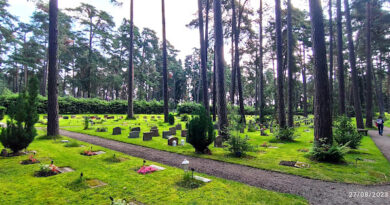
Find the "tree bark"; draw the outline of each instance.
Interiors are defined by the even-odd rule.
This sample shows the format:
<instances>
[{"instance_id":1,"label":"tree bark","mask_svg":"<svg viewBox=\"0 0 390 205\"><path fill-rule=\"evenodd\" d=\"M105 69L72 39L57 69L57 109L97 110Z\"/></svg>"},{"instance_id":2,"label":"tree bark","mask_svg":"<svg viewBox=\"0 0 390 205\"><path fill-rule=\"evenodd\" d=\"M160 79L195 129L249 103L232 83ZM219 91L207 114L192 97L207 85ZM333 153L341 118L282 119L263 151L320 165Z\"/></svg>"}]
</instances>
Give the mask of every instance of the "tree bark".
<instances>
[{"instance_id":1,"label":"tree bark","mask_svg":"<svg viewBox=\"0 0 390 205\"><path fill-rule=\"evenodd\" d=\"M226 140L228 136L227 128L228 124L226 106L226 98L224 72L224 63L223 38L222 19L221 4L221 0L214 0L214 21L215 43L215 50L216 66L217 76L216 74L217 82L217 89L218 113L219 131L221 136Z\"/></svg>"},{"instance_id":2,"label":"tree bark","mask_svg":"<svg viewBox=\"0 0 390 205\"><path fill-rule=\"evenodd\" d=\"M344 0L345 13L346 17L346 23L348 40L349 58L349 63L350 63L352 79L353 93L354 108L355 112L357 127L363 129L364 127L363 119L362 115L360 98L359 93L358 78L357 74L356 61L355 51L352 34L352 29L350 13L349 2L348 0Z\"/></svg>"},{"instance_id":3,"label":"tree bark","mask_svg":"<svg viewBox=\"0 0 390 205\"><path fill-rule=\"evenodd\" d=\"M48 114L47 135L50 136L55 136L59 135L58 107L58 99L57 76L57 52L58 46L57 41L58 31L57 27L58 9L58 0L50 0L49 7L49 61L48 84L48 111L47 109Z\"/></svg>"},{"instance_id":4,"label":"tree bark","mask_svg":"<svg viewBox=\"0 0 390 205\"><path fill-rule=\"evenodd\" d=\"M324 26L323 21L323 14L321 5L320 0L309 0L312 31L313 52L314 56L314 73L315 95L314 118L314 135L315 145L317 146L324 143L331 145L333 141L332 134L332 119L330 105L329 87L327 63Z\"/></svg>"},{"instance_id":5,"label":"tree bark","mask_svg":"<svg viewBox=\"0 0 390 205\"><path fill-rule=\"evenodd\" d=\"M134 28L133 9L133 0L131 0L130 5L130 42L129 57L128 76L128 101L127 118L130 119L134 118L133 109L133 74L134 70L133 63L133 58L134 42L133 38L134 38L133 28Z\"/></svg>"},{"instance_id":6,"label":"tree bark","mask_svg":"<svg viewBox=\"0 0 390 205\"><path fill-rule=\"evenodd\" d=\"M231 40L231 45L232 43L231 50L232 65L231 76L231 84L230 97L231 105L235 105L236 79L237 70L236 72L235 54L235 50L239 48L235 47L235 32L237 23L236 20L236 15L235 0L231 0L232 12L232 18L231 25L232 23Z\"/></svg>"},{"instance_id":7,"label":"tree bark","mask_svg":"<svg viewBox=\"0 0 390 205\"><path fill-rule=\"evenodd\" d=\"M278 86L277 90L278 96L278 119L279 127L283 129L286 128L285 109L284 99L283 76L283 51L281 24L281 4L280 0L275 0L275 10L276 30L276 34L277 66L277 82Z\"/></svg>"},{"instance_id":8,"label":"tree bark","mask_svg":"<svg viewBox=\"0 0 390 205\"><path fill-rule=\"evenodd\" d=\"M302 67L303 67L302 71L303 87L303 102L304 116L306 117L308 116L307 103L307 91L306 68L306 62L305 64L306 58L306 54L304 45L302 45L303 54L303 58Z\"/></svg>"},{"instance_id":9,"label":"tree bark","mask_svg":"<svg viewBox=\"0 0 390 205\"><path fill-rule=\"evenodd\" d=\"M260 21L259 22L259 73L260 77L259 84L259 116L261 122L263 118L265 100L264 99L264 76L263 72L264 72L263 58L264 54L263 49L263 0L260 0L260 4L259 17Z\"/></svg>"},{"instance_id":10,"label":"tree bark","mask_svg":"<svg viewBox=\"0 0 390 205\"><path fill-rule=\"evenodd\" d=\"M333 45L334 39L333 41L334 36L333 29L333 19L332 4L332 0L329 0L329 6L328 4L329 10L329 88L330 98L331 112L333 116L333 66L334 68L333 61Z\"/></svg>"},{"instance_id":11,"label":"tree bark","mask_svg":"<svg viewBox=\"0 0 390 205\"><path fill-rule=\"evenodd\" d=\"M291 0L287 0L287 51L287 59L288 79L288 127L292 127L294 126L293 111L293 70L293 37L292 30L291 5Z\"/></svg>"},{"instance_id":12,"label":"tree bark","mask_svg":"<svg viewBox=\"0 0 390 205\"><path fill-rule=\"evenodd\" d=\"M339 114L343 115L346 113L345 102L345 89L344 74L344 70L343 49L343 44L342 23L342 17L341 4L341 0L337 0L337 58L338 68L339 98Z\"/></svg>"},{"instance_id":13,"label":"tree bark","mask_svg":"<svg viewBox=\"0 0 390 205\"><path fill-rule=\"evenodd\" d=\"M372 120L373 120L372 105L373 107L372 90L372 65L371 44L371 5L370 1L367 1L366 6L366 64L367 68L366 75L366 127L371 128L373 127Z\"/></svg>"},{"instance_id":14,"label":"tree bark","mask_svg":"<svg viewBox=\"0 0 390 205\"><path fill-rule=\"evenodd\" d=\"M162 0L162 19L163 37L163 89L164 107L164 122L168 122L168 91L167 72L167 53L166 38L166 34L165 15L165 0Z\"/></svg>"},{"instance_id":15,"label":"tree bark","mask_svg":"<svg viewBox=\"0 0 390 205\"><path fill-rule=\"evenodd\" d=\"M201 73L203 97L203 104L206 109L206 111L209 115L209 103L208 92L207 73L207 53L204 30L203 19L203 9L202 0L198 0L198 13L199 23L200 41L200 45L201 69Z\"/></svg>"}]
</instances>

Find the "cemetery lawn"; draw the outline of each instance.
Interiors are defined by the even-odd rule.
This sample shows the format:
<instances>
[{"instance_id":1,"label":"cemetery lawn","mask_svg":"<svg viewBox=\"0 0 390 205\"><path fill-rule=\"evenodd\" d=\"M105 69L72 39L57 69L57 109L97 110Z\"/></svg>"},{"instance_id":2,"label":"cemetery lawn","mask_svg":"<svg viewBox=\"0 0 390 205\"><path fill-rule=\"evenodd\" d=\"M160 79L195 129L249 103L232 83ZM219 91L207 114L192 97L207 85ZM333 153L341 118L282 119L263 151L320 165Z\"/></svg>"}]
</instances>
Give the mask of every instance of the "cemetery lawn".
<instances>
[{"instance_id":1,"label":"cemetery lawn","mask_svg":"<svg viewBox=\"0 0 390 205\"><path fill-rule=\"evenodd\" d=\"M269 191L231 181L196 173L196 174L214 180L194 190L182 188L175 184L183 177L183 170L147 161L147 165L153 164L165 167L165 170L146 175L137 174L134 170L142 165L143 160L126 155L97 146L93 146L93 150L101 150L107 153L90 157L79 155L83 150L88 149L91 145L79 142L87 147L78 147L68 148L58 141L42 139L37 139L29 146L28 150L37 152L36 158L43 164L49 164L52 159L57 167L70 167L76 171L64 173L49 177L34 177L34 172L39 170L40 164L26 165L20 165L20 161L28 158L28 155L8 158L0 157L0 204L110 204L109 197L145 204L264 204L280 204L281 202L291 204L309 204L306 200L301 197ZM98 179L108 185L96 188L88 188L85 182L77 184L81 171L84 175L84 179ZM106 159L115 155L124 161L118 163L108 162ZM4 148L0 144L0 149Z\"/></svg>"},{"instance_id":2,"label":"cemetery lawn","mask_svg":"<svg viewBox=\"0 0 390 205\"><path fill-rule=\"evenodd\" d=\"M260 132L246 132L240 136L248 135L250 139L250 143L257 147L257 151L253 152L249 152L247 156L243 158L236 158L231 156L228 151L222 148L216 148L212 145L209 146L213 154L211 155L200 155L195 153L193 147L187 143L183 146L173 147L167 145L167 140L162 138L162 131L168 131L170 125L162 122L162 114L161 119L151 120L151 115L139 115L139 119L135 120L127 120L117 118L125 115L115 115L117 120L107 120L101 124L96 124L88 130L84 130L82 115L77 115L78 119L60 120L60 125L62 129L74 132L87 134L147 147L187 155L217 160L249 166L257 168L276 171L311 178L329 181L360 184L382 184L390 182L390 165L370 137L364 136L360 147L356 150L351 150L345 157L345 163L337 164L313 162L307 156L313 145L313 130L307 126L302 126L296 129L296 134L295 142L279 143L272 142L273 136L267 129L266 133L270 136L260 136ZM152 141L142 141L142 132L148 132L153 125L159 128L160 137L154 137ZM297 161L309 164L310 168L296 168L279 165L280 161ZM129 127L137 127L141 127L140 139L128 139ZM112 131L114 127L122 127L122 135L112 135ZM95 129L99 127L107 127L109 132L96 132ZM185 128L185 123L176 118L176 124L181 122L183 129ZM180 137L181 132L177 131L176 137L179 137L179 143L184 138ZM146 123L143 117L145 116L149 119ZM269 147L261 147L265 142ZM103 118L103 114L98 116Z\"/></svg>"}]
</instances>

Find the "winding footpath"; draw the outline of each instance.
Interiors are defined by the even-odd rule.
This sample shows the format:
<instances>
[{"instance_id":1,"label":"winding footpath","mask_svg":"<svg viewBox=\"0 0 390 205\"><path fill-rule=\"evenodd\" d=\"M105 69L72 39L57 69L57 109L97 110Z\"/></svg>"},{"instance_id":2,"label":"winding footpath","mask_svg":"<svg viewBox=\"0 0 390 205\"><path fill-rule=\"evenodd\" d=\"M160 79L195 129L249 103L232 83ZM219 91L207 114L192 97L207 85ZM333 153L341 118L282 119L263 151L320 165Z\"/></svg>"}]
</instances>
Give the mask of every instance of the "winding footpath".
<instances>
[{"instance_id":1,"label":"winding footpath","mask_svg":"<svg viewBox=\"0 0 390 205\"><path fill-rule=\"evenodd\" d=\"M324 181L306 178L299 176L253 168L242 165L234 164L208 159L199 158L172 153L116 141L88 135L61 130L60 134L67 137L93 144L124 153L133 156L175 167L179 167L184 158L188 159L191 163L191 167L195 168L197 172L203 173L217 177L236 181L253 186L278 192L287 193L303 196L312 204L377 204L379 205L390 204L390 185L377 185L369 186L331 182ZM390 134L390 128L385 128L384 132L384 136L380 136L376 131L369 131L369 134L387 159L390 161L390 137L386 136ZM350 192L365 192L369 193L388 192L388 197L384 198L376 197L350 197Z\"/></svg>"}]
</instances>

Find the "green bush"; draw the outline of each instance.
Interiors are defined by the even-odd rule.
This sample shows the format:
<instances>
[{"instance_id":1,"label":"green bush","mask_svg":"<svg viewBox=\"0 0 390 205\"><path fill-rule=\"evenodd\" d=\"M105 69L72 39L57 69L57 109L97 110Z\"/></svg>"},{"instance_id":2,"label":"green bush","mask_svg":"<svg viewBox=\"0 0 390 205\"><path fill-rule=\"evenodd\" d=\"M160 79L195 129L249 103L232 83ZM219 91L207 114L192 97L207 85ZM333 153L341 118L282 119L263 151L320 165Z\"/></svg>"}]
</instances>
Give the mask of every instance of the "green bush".
<instances>
[{"instance_id":1,"label":"green bush","mask_svg":"<svg viewBox=\"0 0 390 205\"><path fill-rule=\"evenodd\" d=\"M323 144L319 144L321 145L315 145L309 155L312 160L324 162L331 162L336 163L344 161L344 157L347 152L348 152L348 148L347 145L342 146Z\"/></svg>"},{"instance_id":2,"label":"green bush","mask_svg":"<svg viewBox=\"0 0 390 205\"><path fill-rule=\"evenodd\" d=\"M196 113L195 111L195 116L189 121L188 130L188 143L189 143L194 147L196 152L199 153L209 153L210 151L207 147L213 142L215 138L215 134L210 116L208 116L206 111L204 107L202 105Z\"/></svg>"},{"instance_id":3,"label":"green bush","mask_svg":"<svg viewBox=\"0 0 390 205\"><path fill-rule=\"evenodd\" d=\"M197 103L189 102L184 102L186 103L182 103L177 106L177 110L178 114L191 114L198 110L199 110L199 109L202 105Z\"/></svg>"},{"instance_id":4,"label":"green bush","mask_svg":"<svg viewBox=\"0 0 390 205\"><path fill-rule=\"evenodd\" d=\"M168 117L168 121L170 125L174 125L175 121L174 115L171 113L169 113Z\"/></svg>"},{"instance_id":5,"label":"green bush","mask_svg":"<svg viewBox=\"0 0 390 205\"><path fill-rule=\"evenodd\" d=\"M5 111L6 113L6 108L2 106L0 106L0 120L3 120L4 119Z\"/></svg>"},{"instance_id":6,"label":"green bush","mask_svg":"<svg viewBox=\"0 0 390 205\"><path fill-rule=\"evenodd\" d=\"M188 121L188 115L187 114L183 114L185 115L181 116L181 121L185 122Z\"/></svg>"},{"instance_id":7,"label":"green bush","mask_svg":"<svg viewBox=\"0 0 390 205\"><path fill-rule=\"evenodd\" d=\"M256 132L257 131L256 128L256 124L252 121L250 121L248 125L248 132Z\"/></svg>"},{"instance_id":8,"label":"green bush","mask_svg":"<svg viewBox=\"0 0 390 205\"><path fill-rule=\"evenodd\" d=\"M227 149L228 151L236 157L241 157L246 155L246 152L255 150L254 149L254 147L248 143L248 138L243 138L239 136L233 135L231 135L229 139L226 141Z\"/></svg>"},{"instance_id":9,"label":"green bush","mask_svg":"<svg viewBox=\"0 0 390 205\"><path fill-rule=\"evenodd\" d=\"M20 94L15 104L11 106L10 113L10 119L7 123L7 128L3 128L0 136L0 140L4 147L11 149L15 153L16 153L23 149L27 148L34 139L37 134L36 130L34 126L39 120L39 116L37 112L38 81L35 77L34 77L29 80L28 92L25 91Z\"/></svg>"},{"instance_id":10,"label":"green bush","mask_svg":"<svg viewBox=\"0 0 390 205\"><path fill-rule=\"evenodd\" d=\"M89 127L89 117L84 117L84 130L87 130Z\"/></svg>"},{"instance_id":11,"label":"green bush","mask_svg":"<svg viewBox=\"0 0 390 205\"><path fill-rule=\"evenodd\" d=\"M276 139L282 141L294 141L295 136L294 135L294 128L280 128L276 134Z\"/></svg>"},{"instance_id":12,"label":"green bush","mask_svg":"<svg viewBox=\"0 0 390 205\"><path fill-rule=\"evenodd\" d=\"M342 145L346 145L348 143L349 148L355 149L360 145L362 137L362 135L358 133L356 128L352 125L351 121L348 117L344 116L340 116L336 121L335 125L334 138L337 143L342 146Z\"/></svg>"}]
</instances>

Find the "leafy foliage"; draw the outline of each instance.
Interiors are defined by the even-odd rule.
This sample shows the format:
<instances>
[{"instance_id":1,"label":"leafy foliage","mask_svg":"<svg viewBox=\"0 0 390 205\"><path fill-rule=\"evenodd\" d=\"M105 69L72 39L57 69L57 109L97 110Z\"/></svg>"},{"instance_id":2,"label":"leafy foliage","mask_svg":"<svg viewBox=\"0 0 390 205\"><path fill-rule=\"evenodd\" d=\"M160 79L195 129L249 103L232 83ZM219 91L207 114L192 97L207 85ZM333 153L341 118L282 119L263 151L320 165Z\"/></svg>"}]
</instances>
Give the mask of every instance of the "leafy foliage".
<instances>
[{"instance_id":1,"label":"leafy foliage","mask_svg":"<svg viewBox=\"0 0 390 205\"><path fill-rule=\"evenodd\" d=\"M3 120L6 110L6 108L2 106L0 106L0 120Z\"/></svg>"},{"instance_id":2,"label":"leafy foliage","mask_svg":"<svg viewBox=\"0 0 390 205\"><path fill-rule=\"evenodd\" d=\"M84 117L84 130L87 130L89 127L89 117Z\"/></svg>"},{"instance_id":3,"label":"leafy foliage","mask_svg":"<svg viewBox=\"0 0 390 205\"><path fill-rule=\"evenodd\" d=\"M336 120L335 125L334 138L336 142L340 145L344 145L348 144L349 148L356 149L360 144L362 139L362 135L357 132L356 128L352 125L351 121L348 117L344 116L341 116Z\"/></svg>"},{"instance_id":4,"label":"leafy foliage","mask_svg":"<svg viewBox=\"0 0 390 205\"><path fill-rule=\"evenodd\" d=\"M30 79L28 88L28 92L24 92L20 94L15 105L11 107L10 112L10 119L7 123L7 128L3 128L2 132L0 136L0 140L4 147L9 148L15 153L16 153L23 149L27 148L34 139L37 134L36 130L34 126L38 121L39 117L37 110L38 83L38 81L35 77Z\"/></svg>"},{"instance_id":5,"label":"leafy foliage","mask_svg":"<svg viewBox=\"0 0 390 205\"><path fill-rule=\"evenodd\" d=\"M332 145L325 143L325 139L321 141L317 143L319 144L315 144L312 151L308 154L311 159L317 161L327 162L331 162L336 163L344 161L344 157L348 152L349 151L348 147L348 143L342 146L334 145Z\"/></svg>"},{"instance_id":6,"label":"leafy foliage","mask_svg":"<svg viewBox=\"0 0 390 205\"><path fill-rule=\"evenodd\" d=\"M199 153L206 153L206 151L209 151L208 146L213 142L215 138L215 134L210 116L208 116L206 111L204 107L202 106L195 114L195 115L190 121L188 127L188 143L189 143L194 147L196 152Z\"/></svg>"},{"instance_id":7,"label":"leafy foliage","mask_svg":"<svg viewBox=\"0 0 390 205\"><path fill-rule=\"evenodd\" d=\"M294 135L294 128L282 128L278 130L278 133L276 133L276 139L282 141L294 141L295 136Z\"/></svg>"},{"instance_id":8,"label":"leafy foliage","mask_svg":"<svg viewBox=\"0 0 390 205\"><path fill-rule=\"evenodd\" d=\"M170 125L173 125L175 123L175 119L173 114L171 113L169 113L168 117L168 121Z\"/></svg>"},{"instance_id":9,"label":"leafy foliage","mask_svg":"<svg viewBox=\"0 0 390 205\"><path fill-rule=\"evenodd\" d=\"M254 147L249 143L247 138L243 138L239 136L233 135L231 135L229 139L228 139L226 143L227 145L227 150L236 157L241 157L246 155L246 152L250 151L254 151Z\"/></svg>"}]
</instances>

